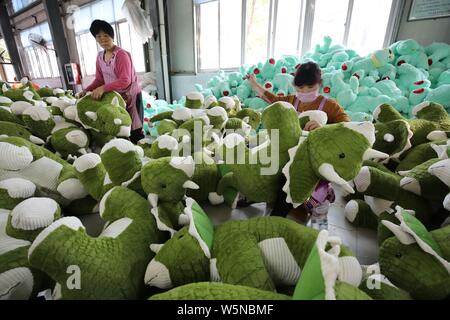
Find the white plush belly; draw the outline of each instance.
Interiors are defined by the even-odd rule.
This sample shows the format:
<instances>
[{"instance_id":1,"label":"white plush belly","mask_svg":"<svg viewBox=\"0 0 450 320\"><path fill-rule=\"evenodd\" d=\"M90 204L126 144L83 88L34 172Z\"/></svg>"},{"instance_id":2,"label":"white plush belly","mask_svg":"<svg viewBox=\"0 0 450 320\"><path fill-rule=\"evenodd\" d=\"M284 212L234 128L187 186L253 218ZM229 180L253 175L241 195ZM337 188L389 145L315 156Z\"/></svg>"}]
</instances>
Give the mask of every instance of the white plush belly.
<instances>
[{"instance_id":1,"label":"white plush belly","mask_svg":"<svg viewBox=\"0 0 450 320\"><path fill-rule=\"evenodd\" d=\"M296 285L300 276L301 271L291 252L290 251L284 238L273 238L262 241L258 244L263 256L265 265L272 279L276 285Z\"/></svg>"}]
</instances>

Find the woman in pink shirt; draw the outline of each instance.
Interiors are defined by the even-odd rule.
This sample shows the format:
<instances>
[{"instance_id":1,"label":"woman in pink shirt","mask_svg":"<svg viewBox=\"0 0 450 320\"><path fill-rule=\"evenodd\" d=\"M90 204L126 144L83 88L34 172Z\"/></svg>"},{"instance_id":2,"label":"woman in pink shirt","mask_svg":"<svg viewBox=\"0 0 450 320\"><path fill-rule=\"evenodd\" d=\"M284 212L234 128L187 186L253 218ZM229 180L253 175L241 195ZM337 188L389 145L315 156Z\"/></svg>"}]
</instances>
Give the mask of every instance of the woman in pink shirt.
<instances>
[{"instance_id":1,"label":"woman in pink shirt","mask_svg":"<svg viewBox=\"0 0 450 320\"><path fill-rule=\"evenodd\" d=\"M96 64L96 75L93 82L79 94L80 97L84 96L87 92L92 91L92 97L99 100L105 92L115 91L121 94L127 104L127 110L131 117L132 121L130 140L134 143L145 137L142 130L143 124L143 111L141 94L141 90L131 57L130 53L119 47L114 44L114 31L111 25L105 21L99 20L94 20L91 25L90 31L98 43L104 50L98 53Z\"/></svg>"}]
</instances>

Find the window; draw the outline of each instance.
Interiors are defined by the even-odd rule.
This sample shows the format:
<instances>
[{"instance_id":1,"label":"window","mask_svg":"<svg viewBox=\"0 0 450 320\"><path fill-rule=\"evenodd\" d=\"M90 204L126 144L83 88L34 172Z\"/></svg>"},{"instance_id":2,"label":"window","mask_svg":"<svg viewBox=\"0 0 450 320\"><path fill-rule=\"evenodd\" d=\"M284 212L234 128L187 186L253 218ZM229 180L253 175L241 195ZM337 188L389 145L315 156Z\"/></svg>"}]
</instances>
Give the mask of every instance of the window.
<instances>
[{"instance_id":1,"label":"window","mask_svg":"<svg viewBox=\"0 0 450 320\"><path fill-rule=\"evenodd\" d=\"M284 55L302 55L318 44L322 43L324 36L331 36L334 42L342 44L357 51L361 55L365 55L376 49L383 47L393 31L394 20L399 16L400 6L392 0L369 1L365 0L194 0L197 28L197 64L199 71L211 71L221 69L235 69L244 64L249 65L264 61L272 57L276 59Z\"/></svg>"},{"instance_id":2,"label":"window","mask_svg":"<svg viewBox=\"0 0 450 320\"><path fill-rule=\"evenodd\" d=\"M44 22L33 27L20 32L20 38L23 49L23 56L25 59L29 74L32 79L45 78L50 78L59 77L59 71L55 52L53 47L53 43L48 23ZM46 49L38 46L29 41L29 34L39 34L46 42Z\"/></svg>"},{"instance_id":3,"label":"window","mask_svg":"<svg viewBox=\"0 0 450 320\"><path fill-rule=\"evenodd\" d=\"M0 64L1 62L0 68L2 68L2 70L0 70L0 79L4 81L10 82L14 82L15 80L14 79L16 75L14 69L13 65L10 58L4 39L0 39Z\"/></svg>"},{"instance_id":4,"label":"window","mask_svg":"<svg viewBox=\"0 0 450 320\"><path fill-rule=\"evenodd\" d=\"M130 26L122 14L121 8L124 0L99 0L82 7L77 11L74 12L74 29L76 37L77 48L80 61L81 71L84 76L95 74L97 53L102 49L97 44L95 39L91 34L89 30L91 24L93 20L98 19L104 20L108 22L113 26L115 34L115 43L127 51L131 54L136 72L145 72L145 64L144 51L140 41L136 37L135 33L130 28Z\"/></svg>"},{"instance_id":5,"label":"window","mask_svg":"<svg viewBox=\"0 0 450 320\"><path fill-rule=\"evenodd\" d=\"M11 5L13 13L14 12L16 12L26 7L36 0L11 0Z\"/></svg>"}]
</instances>

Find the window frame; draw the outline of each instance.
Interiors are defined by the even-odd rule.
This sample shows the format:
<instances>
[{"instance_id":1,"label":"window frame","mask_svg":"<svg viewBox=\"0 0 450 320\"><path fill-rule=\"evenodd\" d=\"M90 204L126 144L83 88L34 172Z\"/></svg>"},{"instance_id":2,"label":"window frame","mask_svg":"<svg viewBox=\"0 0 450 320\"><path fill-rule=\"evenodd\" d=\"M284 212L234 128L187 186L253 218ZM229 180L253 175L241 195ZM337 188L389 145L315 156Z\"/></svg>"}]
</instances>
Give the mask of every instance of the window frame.
<instances>
[{"instance_id":1,"label":"window frame","mask_svg":"<svg viewBox=\"0 0 450 320\"><path fill-rule=\"evenodd\" d=\"M77 47L77 53L79 57L82 74L83 77L90 77L95 76L95 72L92 74L88 74L85 69L85 59L83 55L83 49L78 50L78 48L81 48L81 36L86 34L90 34L89 29L83 29L76 32L74 30L74 34ZM121 46L121 37L119 28L119 24L128 23L128 27L130 30L130 25L126 19L127 18L121 18L115 21L117 12L113 11L114 21L108 22L112 25L117 43L118 46ZM92 9L94 4L103 0L95 0L84 5L80 7L80 9L88 7L92 18L93 14ZM136 71L137 74L142 74L146 72L145 70L149 67L147 62L145 58L144 50L144 45L142 45L142 52L144 55L144 71ZM96 41L97 50L99 51L100 47ZM112 10L115 10L114 5Z\"/></svg>"},{"instance_id":2,"label":"window frame","mask_svg":"<svg viewBox=\"0 0 450 320\"><path fill-rule=\"evenodd\" d=\"M301 3L299 24L298 28L297 53L300 57L312 49L312 34L314 23L314 11L316 0L303 0ZM194 19L194 27L195 33L194 37L195 57L195 73L209 73L216 72L220 70L227 71L236 71L240 67L232 68L220 68L220 47L221 43L220 36L220 30L218 35L219 49L218 57L219 64L218 68L206 69L201 69L201 49L200 44L201 22L201 16L200 9L201 5L210 2L219 2L217 20L220 28L220 0L192 0ZM387 47L394 41L399 29L401 17L401 13L405 4L405 0L393 0L390 11L384 39L383 47ZM275 52L275 42L277 30L278 6L279 0L270 0L269 26L267 42L267 57L273 56ZM241 39L241 65L244 65L246 60L246 50L245 46L246 42L247 6L247 0L242 0ZM345 25L343 44L346 47L349 39L354 3L355 0L349 0Z\"/></svg>"},{"instance_id":3,"label":"window frame","mask_svg":"<svg viewBox=\"0 0 450 320\"><path fill-rule=\"evenodd\" d=\"M26 63L25 67L30 76L33 71L33 80L37 79L41 79L58 78L61 76L59 68L54 69L51 60L50 53L48 52L39 54L38 50L42 50L44 49L39 49L30 44L31 45L24 45L21 40L20 35L19 37L22 50L22 57L25 58ZM50 70L50 76L45 76L45 71L41 65L41 59L47 59L48 66ZM32 26L32 27L22 30L21 29L21 33L34 28L39 27L40 31L40 26L46 23L48 23L47 19L38 24ZM53 42L52 38L47 39L47 45L52 48L48 50L54 50ZM35 73L40 74L36 77ZM56 66L58 65L56 60ZM32 61L34 57L34 61Z\"/></svg>"}]
</instances>

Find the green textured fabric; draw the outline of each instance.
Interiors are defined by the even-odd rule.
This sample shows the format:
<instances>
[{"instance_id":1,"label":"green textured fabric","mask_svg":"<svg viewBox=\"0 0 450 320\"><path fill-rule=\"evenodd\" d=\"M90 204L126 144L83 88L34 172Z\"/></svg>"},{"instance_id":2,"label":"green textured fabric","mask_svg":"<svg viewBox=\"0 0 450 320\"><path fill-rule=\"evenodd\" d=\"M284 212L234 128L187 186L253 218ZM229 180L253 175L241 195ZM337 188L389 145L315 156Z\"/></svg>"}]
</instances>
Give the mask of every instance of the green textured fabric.
<instances>
[{"instance_id":1,"label":"green textured fabric","mask_svg":"<svg viewBox=\"0 0 450 320\"><path fill-rule=\"evenodd\" d=\"M383 242L382 246L380 247L379 260L381 271L393 284L406 291L415 299L446 299L450 294L450 274L441 263L433 256L425 252L416 244L407 245L401 244L399 240L395 237L391 237ZM430 232L431 236L440 247L443 259L450 260L450 245L448 240L450 233L450 226Z\"/></svg>"},{"instance_id":2,"label":"green textured fabric","mask_svg":"<svg viewBox=\"0 0 450 320\"><path fill-rule=\"evenodd\" d=\"M423 241L427 244L440 256L442 256L442 253L438 244L433 238L431 235L422 223L416 218L410 214L403 212L402 215L405 224Z\"/></svg>"},{"instance_id":3,"label":"green textured fabric","mask_svg":"<svg viewBox=\"0 0 450 320\"><path fill-rule=\"evenodd\" d=\"M364 152L370 148L368 140L361 134L340 124L335 124L326 126L310 132L308 136L304 138L293 155L291 156L291 160L283 170L286 177L288 177L288 182L283 190L288 193L293 203L301 204L310 197L320 179L324 178L319 171L320 167L325 164L331 165L334 170L340 177L346 181L350 180L357 176L362 165Z\"/></svg>"},{"instance_id":4,"label":"green textured fabric","mask_svg":"<svg viewBox=\"0 0 450 320\"><path fill-rule=\"evenodd\" d=\"M249 117L248 118L248 123L254 130L258 129L261 123L261 116L260 112L250 108L245 108L238 112L237 111L236 117L242 119Z\"/></svg>"},{"instance_id":5,"label":"green textured fabric","mask_svg":"<svg viewBox=\"0 0 450 320\"><path fill-rule=\"evenodd\" d=\"M1 107L0 105L0 121L5 122L9 122L16 123L22 125L24 124L22 120L20 118L13 114L9 108L10 107Z\"/></svg>"},{"instance_id":6,"label":"green textured fabric","mask_svg":"<svg viewBox=\"0 0 450 320\"><path fill-rule=\"evenodd\" d=\"M34 142L29 139L33 136L32 135L25 127L17 123L12 122L0 121L0 136L2 135L20 137L32 142ZM35 144L36 143L38 139L33 139ZM43 145L44 141L42 141Z\"/></svg>"},{"instance_id":7,"label":"green textured fabric","mask_svg":"<svg viewBox=\"0 0 450 320\"><path fill-rule=\"evenodd\" d=\"M43 139L45 139L51 135L52 134L52 130L55 126L55 122L53 118L50 113L46 110L45 111L49 113L49 118L45 120L35 120L29 115L22 115L22 119L25 124L30 130L33 134Z\"/></svg>"},{"instance_id":8,"label":"green textured fabric","mask_svg":"<svg viewBox=\"0 0 450 320\"><path fill-rule=\"evenodd\" d=\"M162 233L157 230L155 221L149 212L150 208L148 202L132 190L121 187L116 187L104 198L104 210L101 214L103 219L109 223L103 234L96 238L89 237L83 228L75 227L65 218L61 219L59 224L55 227L50 226L43 237L30 253L29 258L31 265L50 275L61 287L62 299L136 299L144 297L144 279L145 267L153 256L149 248L149 243L157 243L164 240ZM71 275L66 272L71 264L79 267L81 277L79 289L72 289L66 285ZM116 223L126 223L124 227L118 227Z\"/></svg>"},{"instance_id":9,"label":"green textured fabric","mask_svg":"<svg viewBox=\"0 0 450 320\"><path fill-rule=\"evenodd\" d=\"M366 195L386 200L393 201L398 205L406 209L414 210L417 216L422 222L426 223L429 221L431 213L430 206L427 200L411 192L405 190L400 187L400 183L401 177L393 173L387 173L372 167L364 167L369 169L370 182L366 190L362 192Z\"/></svg>"},{"instance_id":10,"label":"green textured fabric","mask_svg":"<svg viewBox=\"0 0 450 320\"><path fill-rule=\"evenodd\" d=\"M378 216L374 213L370 207L365 201L357 199L356 202L358 207L358 211L354 220L349 222L356 226L373 230L377 230L378 226Z\"/></svg>"},{"instance_id":11,"label":"green textured fabric","mask_svg":"<svg viewBox=\"0 0 450 320\"><path fill-rule=\"evenodd\" d=\"M201 282L181 286L164 293L154 295L149 298L149 300L290 300L290 296L271 292L248 287L221 283Z\"/></svg>"},{"instance_id":12,"label":"green textured fabric","mask_svg":"<svg viewBox=\"0 0 450 320\"><path fill-rule=\"evenodd\" d=\"M368 284L372 281L367 279L363 281L360 286L359 289L363 291L373 299L376 300L412 300L411 296L403 290L387 284L382 282L379 283L379 288L373 285L371 286Z\"/></svg>"},{"instance_id":13,"label":"green textured fabric","mask_svg":"<svg viewBox=\"0 0 450 320\"><path fill-rule=\"evenodd\" d=\"M445 145L447 142L447 140L442 140L421 144L416 146L406 153L402 160L398 165L396 169L397 172L402 171L406 171L410 170L419 165L429 160L437 157L436 151L432 148L432 144L439 145Z\"/></svg>"},{"instance_id":14,"label":"green textured fabric","mask_svg":"<svg viewBox=\"0 0 450 320\"><path fill-rule=\"evenodd\" d=\"M177 123L174 121L170 119L165 119L160 121L158 126L157 127L157 131L159 135L162 135L170 133L178 127Z\"/></svg>"},{"instance_id":15,"label":"green textured fabric","mask_svg":"<svg viewBox=\"0 0 450 320\"><path fill-rule=\"evenodd\" d=\"M389 238L393 236L393 234L385 225L381 223L381 221L386 220L398 225L400 224L400 221L396 218L394 213L392 212L384 212L379 215L378 220L379 221L377 231L378 244L381 246L384 241Z\"/></svg>"},{"instance_id":16,"label":"green textured fabric","mask_svg":"<svg viewBox=\"0 0 450 320\"><path fill-rule=\"evenodd\" d=\"M204 153L197 153L193 155L196 162L194 174L191 180L199 186L199 189L188 189L186 195L195 199L198 203L203 203L207 202L209 193L216 192L218 183L220 178L220 173L217 164L213 160L213 159Z\"/></svg>"},{"instance_id":17,"label":"green textured fabric","mask_svg":"<svg viewBox=\"0 0 450 320\"><path fill-rule=\"evenodd\" d=\"M142 163L139 155L136 150L131 150L125 153L121 152L118 148L113 147L101 153L101 157L102 163L108 173L109 177L113 184L119 185L132 179L140 171L142 167Z\"/></svg>"},{"instance_id":18,"label":"green textured fabric","mask_svg":"<svg viewBox=\"0 0 450 320\"><path fill-rule=\"evenodd\" d=\"M70 155L75 156L86 153L90 143L89 137L86 131L80 128L75 127L71 127L58 130L52 134L50 138L50 142L52 146L62 157L66 157ZM83 143L77 144L69 141L68 136L75 136L83 137L85 139L77 139Z\"/></svg>"},{"instance_id":19,"label":"green textured fabric","mask_svg":"<svg viewBox=\"0 0 450 320\"><path fill-rule=\"evenodd\" d=\"M193 216L195 227L200 236L210 249L211 251L214 237L214 227L212 223L206 214L203 210L198 204L199 203L194 202L191 208Z\"/></svg>"},{"instance_id":20,"label":"green textured fabric","mask_svg":"<svg viewBox=\"0 0 450 320\"><path fill-rule=\"evenodd\" d=\"M116 92L110 92L104 94L100 100L96 100L91 97L91 95L86 95L77 102L77 113L79 121L87 128L94 128L92 129L106 135L116 136L120 133L121 127L131 128L131 118L126 109L126 104L121 95ZM95 117L88 117L89 112L95 113ZM115 120L120 120L116 125Z\"/></svg>"},{"instance_id":21,"label":"green textured fabric","mask_svg":"<svg viewBox=\"0 0 450 320\"><path fill-rule=\"evenodd\" d=\"M5 143L21 147L26 147L31 153L33 158L30 165L35 165L37 161L43 158L46 158L55 163L57 167L60 166L59 173L56 180L48 190L60 194L57 190L60 184L69 179L77 179L77 174L72 165L55 154L44 148L36 145L22 138L16 137L0 137L0 143ZM39 166L34 166L34 171L27 170L28 167L18 171L15 171L14 174L29 180L46 191L47 184L43 184L44 180L48 179L47 172L43 172L39 170Z\"/></svg>"},{"instance_id":22,"label":"green textured fabric","mask_svg":"<svg viewBox=\"0 0 450 320\"><path fill-rule=\"evenodd\" d=\"M426 199L433 201L442 201L448 193L448 187L439 179L428 171L428 168L434 164L440 161L440 159L435 158L422 163L401 175L407 177L414 179L412 183L416 183L419 187L419 191L414 188L410 191L420 196ZM402 186L403 189L410 190L408 184Z\"/></svg>"}]
</instances>

